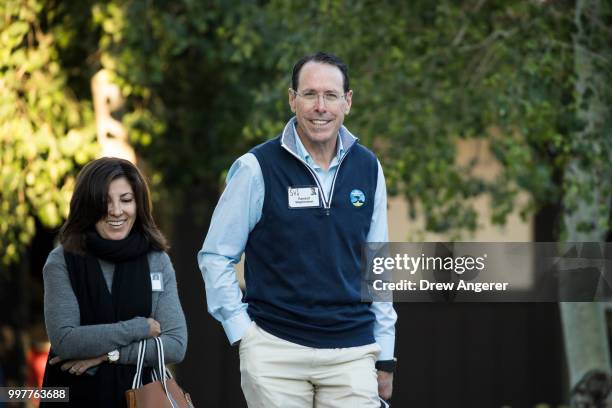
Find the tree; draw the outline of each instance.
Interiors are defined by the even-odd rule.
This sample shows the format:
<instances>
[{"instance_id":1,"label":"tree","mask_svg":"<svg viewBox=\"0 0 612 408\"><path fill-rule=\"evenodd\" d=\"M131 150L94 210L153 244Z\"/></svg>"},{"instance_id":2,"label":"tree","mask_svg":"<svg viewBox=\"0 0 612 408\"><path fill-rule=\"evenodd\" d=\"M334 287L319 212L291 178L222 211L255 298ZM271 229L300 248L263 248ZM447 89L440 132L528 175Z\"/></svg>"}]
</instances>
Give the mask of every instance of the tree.
<instances>
[{"instance_id":1,"label":"tree","mask_svg":"<svg viewBox=\"0 0 612 408\"><path fill-rule=\"evenodd\" d=\"M0 4L0 13L3 17L0 38L0 90L3 96L0 105L0 238L0 263L5 265L17 261L35 233L35 218L39 219L43 226L50 228L58 227L68 213L68 202L74 182L75 169L93 157L96 151L90 100L79 100L70 89L58 55L58 42L64 39L45 30L45 20L41 15L44 3L36 0L11 1Z\"/></svg>"},{"instance_id":2,"label":"tree","mask_svg":"<svg viewBox=\"0 0 612 408\"><path fill-rule=\"evenodd\" d=\"M576 114L582 125L573 135L571 144L573 155L568 161L564 180L566 186L564 198L565 210L563 219L567 242L603 242L609 229L610 206L612 202L612 184L610 180L612 169L609 158L612 151L612 116L609 111L612 106L612 94L608 85L611 78L612 53L609 25L605 24L612 16L610 7L606 10L599 0L578 0L576 4L575 23L577 30L574 39L574 54L576 81ZM561 308L571 384L575 386L593 371L600 371L604 379L590 386L592 394L606 395L609 391L612 370L605 323L604 308L600 303L561 303ZM605 404L590 395L590 403Z\"/></svg>"},{"instance_id":3,"label":"tree","mask_svg":"<svg viewBox=\"0 0 612 408\"><path fill-rule=\"evenodd\" d=\"M45 12L45 2L37 0L18 1L10 0L0 3L0 93L3 97L0 101L0 303L4 313L0 325L3 335L14 340L7 343L2 355L18 363L7 375L9 384L22 385L24 348L30 341L25 333L31 324L43 322L41 313L31 313L34 304L38 304L36 285L30 280L30 261L23 256L39 228L53 229L59 227L66 216L77 169L95 156L97 150L92 119L91 101L74 93L60 58L60 47L67 39L63 33L51 30Z\"/></svg>"}]
</instances>

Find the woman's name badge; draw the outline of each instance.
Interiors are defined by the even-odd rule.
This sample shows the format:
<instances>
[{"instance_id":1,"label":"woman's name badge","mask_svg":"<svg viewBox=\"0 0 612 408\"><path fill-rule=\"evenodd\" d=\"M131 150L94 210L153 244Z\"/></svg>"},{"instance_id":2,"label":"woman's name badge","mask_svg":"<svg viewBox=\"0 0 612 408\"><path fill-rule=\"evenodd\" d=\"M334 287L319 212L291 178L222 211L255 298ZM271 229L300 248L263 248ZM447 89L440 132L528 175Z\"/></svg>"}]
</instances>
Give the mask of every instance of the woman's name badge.
<instances>
[{"instance_id":1,"label":"woman's name badge","mask_svg":"<svg viewBox=\"0 0 612 408\"><path fill-rule=\"evenodd\" d=\"M159 292L163 291L163 287L162 274L160 273L152 273L150 274L151 278L151 281L152 291Z\"/></svg>"},{"instance_id":2,"label":"woman's name badge","mask_svg":"<svg viewBox=\"0 0 612 408\"><path fill-rule=\"evenodd\" d=\"M319 188L315 186L310 187L288 187L288 202L289 208L316 208L320 207Z\"/></svg>"}]
</instances>

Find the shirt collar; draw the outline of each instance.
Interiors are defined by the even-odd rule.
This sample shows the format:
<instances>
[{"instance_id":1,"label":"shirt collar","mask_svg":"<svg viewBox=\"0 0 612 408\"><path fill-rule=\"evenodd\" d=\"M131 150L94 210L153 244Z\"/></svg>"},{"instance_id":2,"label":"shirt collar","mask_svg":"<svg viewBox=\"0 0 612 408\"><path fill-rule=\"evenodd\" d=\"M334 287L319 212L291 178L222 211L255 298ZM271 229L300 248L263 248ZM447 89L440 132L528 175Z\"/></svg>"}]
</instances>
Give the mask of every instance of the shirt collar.
<instances>
[{"instance_id":1,"label":"shirt collar","mask_svg":"<svg viewBox=\"0 0 612 408\"><path fill-rule=\"evenodd\" d=\"M310 154L302 143L300 138L295 127L297 123L294 123L293 130L294 137L298 155L312 167L320 167L312 158ZM329 167L332 167L338 163L344 154L345 152L342 141L343 138L337 137L336 152L336 156L332 160Z\"/></svg>"},{"instance_id":2,"label":"shirt collar","mask_svg":"<svg viewBox=\"0 0 612 408\"><path fill-rule=\"evenodd\" d=\"M281 137L281 144L297 155L307 163L313 167L318 167L302 143L297 132L296 127L297 122L296 117L292 117L286 124ZM342 125L338 134L336 155L332 160L330 167L334 166L339 162L349 149L358 139Z\"/></svg>"}]
</instances>

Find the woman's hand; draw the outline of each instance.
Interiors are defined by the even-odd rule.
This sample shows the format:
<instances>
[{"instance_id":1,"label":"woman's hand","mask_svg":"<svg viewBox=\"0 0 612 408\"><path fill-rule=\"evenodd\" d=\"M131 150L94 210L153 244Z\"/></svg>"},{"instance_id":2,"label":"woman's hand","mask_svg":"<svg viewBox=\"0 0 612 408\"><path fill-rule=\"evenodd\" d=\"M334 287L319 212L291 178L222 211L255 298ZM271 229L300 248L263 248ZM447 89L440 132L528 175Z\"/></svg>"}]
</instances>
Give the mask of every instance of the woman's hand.
<instances>
[{"instance_id":1,"label":"woman's hand","mask_svg":"<svg viewBox=\"0 0 612 408\"><path fill-rule=\"evenodd\" d=\"M151 318L147 318L147 321L149 325L149 330L148 337L150 338L157 337L160 335L161 331L160 323L155 320L155 319Z\"/></svg>"},{"instance_id":2,"label":"woman's hand","mask_svg":"<svg viewBox=\"0 0 612 408\"><path fill-rule=\"evenodd\" d=\"M107 354L97 357L87 359L73 360L69 360L65 362L61 365L61 371L68 371L72 374L81 375L85 372L90 368L98 365L102 363L107 361ZM52 365L62 362L61 358L57 356L48 361L51 366Z\"/></svg>"}]
</instances>

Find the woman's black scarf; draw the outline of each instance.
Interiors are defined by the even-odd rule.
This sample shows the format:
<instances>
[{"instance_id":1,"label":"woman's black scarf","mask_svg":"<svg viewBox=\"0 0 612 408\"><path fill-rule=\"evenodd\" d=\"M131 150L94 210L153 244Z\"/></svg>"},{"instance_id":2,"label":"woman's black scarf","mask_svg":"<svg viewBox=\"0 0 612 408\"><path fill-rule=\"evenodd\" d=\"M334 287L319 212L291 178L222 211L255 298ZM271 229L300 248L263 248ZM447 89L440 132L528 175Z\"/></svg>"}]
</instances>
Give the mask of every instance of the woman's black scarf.
<instances>
[{"instance_id":1,"label":"woman's black scarf","mask_svg":"<svg viewBox=\"0 0 612 408\"><path fill-rule=\"evenodd\" d=\"M150 317L152 300L150 273L147 255L152 246L140 231L134 230L124 240L107 240L100 237L96 231L86 233L86 255L79 255L65 251L64 255L71 284L79 305L81 326L112 323L129 320L135 317ZM78 376L60 370L61 362L52 366L47 364L44 382L45 387L70 387L70 403L60 406L120 407L125 406L125 391L131 387L135 366L118 364L102 363L93 376L86 373ZM115 264L112 286L112 295L108 290L98 258ZM101 350L94 358L111 350ZM49 358L55 356L52 349Z\"/></svg>"}]
</instances>

